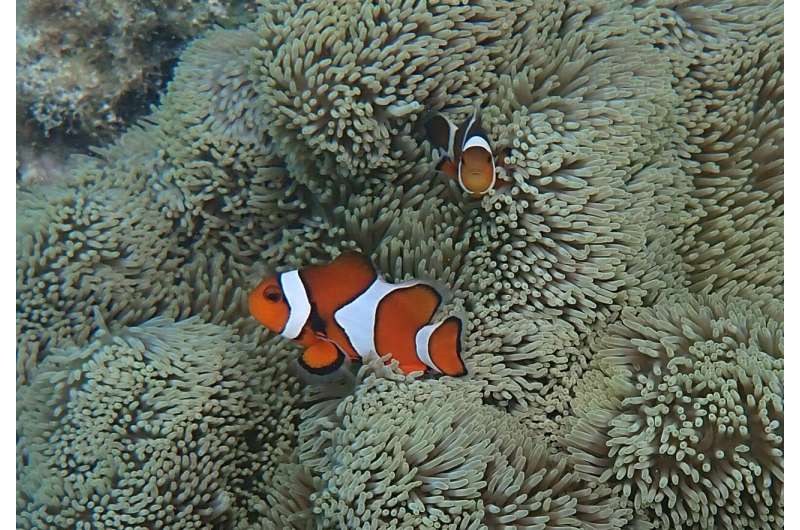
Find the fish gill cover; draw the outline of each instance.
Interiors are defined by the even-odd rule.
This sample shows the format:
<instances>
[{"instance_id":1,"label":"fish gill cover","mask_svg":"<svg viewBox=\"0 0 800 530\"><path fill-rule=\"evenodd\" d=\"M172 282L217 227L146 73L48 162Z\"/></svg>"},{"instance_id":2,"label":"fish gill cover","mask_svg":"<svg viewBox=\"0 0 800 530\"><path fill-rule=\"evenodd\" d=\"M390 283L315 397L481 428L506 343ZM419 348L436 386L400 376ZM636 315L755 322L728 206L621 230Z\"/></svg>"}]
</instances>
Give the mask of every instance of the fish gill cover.
<instances>
[{"instance_id":1,"label":"fish gill cover","mask_svg":"<svg viewBox=\"0 0 800 530\"><path fill-rule=\"evenodd\" d=\"M189 45L158 108L59 182L17 187L18 526L22 528L336 528L342 525L365 528L778 528L783 520L783 2L528 1L376 2L263 2L256 22L238 29L211 31ZM379 361L367 364L352 384L307 386L291 371L297 348L260 328L246 313L246 294L267 270L325 262L347 248L361 249L389 279L423 278L450 286L454 295L446 310L465 314L464 358L471 376L462 379L406 377ZM435 160L418 127L429 113L443 111L462 121L478 105L493 143L510 147L507 192L491 192L479 202L466 198L455 183L432 176Z\"/></svg>"}]
</instances>

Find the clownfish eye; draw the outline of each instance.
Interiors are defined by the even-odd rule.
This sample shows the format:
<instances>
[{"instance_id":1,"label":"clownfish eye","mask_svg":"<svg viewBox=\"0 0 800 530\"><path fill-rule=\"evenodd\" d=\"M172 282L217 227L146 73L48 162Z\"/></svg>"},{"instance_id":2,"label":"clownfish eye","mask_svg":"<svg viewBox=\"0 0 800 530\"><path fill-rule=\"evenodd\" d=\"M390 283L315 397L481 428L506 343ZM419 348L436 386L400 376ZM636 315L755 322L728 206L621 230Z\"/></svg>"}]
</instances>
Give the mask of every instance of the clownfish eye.
<instances>
[{"instance_id":1,"label":"clownfish eye","mask_svg":"<svg viewBox=\"0 0 800 530\"><path fill-rule=\"evenodd\" d=\"M276 303L282 301L282 296L280 292L276 287L271 286L265 289L263 294L265 298L271 302Z\"/></svg>"},{"instance_id":2,"label":"clownfish eye","mask_svg":"<svg viewBox=\"0 0 800 530\"><path fill-rule=\"evenodd\" d=\"M488 164L492 164L491 163L492 158L491 155L487 155L486 157L486 161Z\"/></svg>"}]
</instances>

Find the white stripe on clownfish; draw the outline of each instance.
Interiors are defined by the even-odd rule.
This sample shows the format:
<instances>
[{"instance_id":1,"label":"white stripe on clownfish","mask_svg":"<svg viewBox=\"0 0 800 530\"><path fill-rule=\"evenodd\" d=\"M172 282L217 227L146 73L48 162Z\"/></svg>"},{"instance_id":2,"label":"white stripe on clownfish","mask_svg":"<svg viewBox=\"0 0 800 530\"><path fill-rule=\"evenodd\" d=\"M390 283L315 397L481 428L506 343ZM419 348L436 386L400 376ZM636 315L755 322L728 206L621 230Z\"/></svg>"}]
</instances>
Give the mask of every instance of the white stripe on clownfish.
<instances>
[{"instance_id":1,"label":"white stripe on clownfish","mask_svg":"<svg viewBox=\"0 0 800 530\"><path fill-rule=\"evenodd\" d=\"M477 119L477 112L478 114L477 107L473 112L473 114L463 129L463 133L461 149L462 153L465 148L467 142L470 137L472 127L475 126Z\"/></svg>"},{"instance_id":2,"label":"white stripe on clownfish","mask_svg":"<svg viewBox=\"0 0 800 530\"><path fill-rule=\"evenodd\" d=\"M329 374L339 368L346 357L360 359L374 351L379 355L391 354L405 373L432 370L455 376L463 375L467 372L461 356L462 323L460 318L453 316L447 318L432 329L427 339L427 363L422 360L417 352L416 338L420 329L428 325L442 302L442 294L428 281L414 280L392 285L381 279L367 257L357 252L345 252L328 264L312 266L264 278L248 297L250 313L269 330L290 338L305 347L300 359L300 366L314 374ZM358 344L358 352L352 343Z\"/></svg>"},{"instance_id":3,"label":"white stripe on clownfish","mask_svg":"<svg viewBox=\"0 0 800 530\"><path fill-rule=\"evenodd\" d=\"M480 147L492 155L492 150L488 142L485 138L477 134L470 137L464 144L462 148L462 152L470 148L475 147Z\"/></svg>"},{"instance_id":4,"label":"white stripe on clownfish","mask_svg":"<svg viewBox=\"0 0 800 530\"><path fill-rule=\"evenodd\" d=\"M480 122L479 111L476 106L473 112L460 126L456 126L450 119L440 113L427 121L426 128L427 139L441 152L446 151L436 164L436 169L456 181L461 189L474 197L479 197L497 186L508 186L504 181L498 181L496 173L497 165L491 143Z\"/></svg>"},{"instance_id":5,"label":"white stripe on clownfish","mask_svg":"<svg viewBox=\"0 0 800 530\"><path fill-rule=\"evenodd\" d=\"M288 339L296 339L301 333L311 313L311 304L306 289L297 269L283 273L278 278L289 308L289 317L281 334Z\"/></svg>"},{"instance_id":6,"label":"white stripe on clownfish","mask_svg":"<svg viewBox=\"0 0 800 530\"><path fill-rule=\"evenodd\" d=\"M449 128L449 132L447 150L446 154L451 160L455 160L455 139L458 131L458 127L452 122L448 119L445 118L447 124Z\"/></svg>"},{"instance_id":7,"label":"white stripe on clownfish","mask_svg":"<svg viewBox=\"0 0 800 530\"><path fill-rule=\"evenodd\" d=\"M372 353L377 353L375 342L375 329L378 307L387 295L397 290L406 288L424 283L420 281L414 280L397 284L391 284L377 277L366 291L347 304L343 306L334 313L334 320L343 329L353 348L359 356L363 358Z\"/></svg>"},{"instance_id":8,"label":"white stripe on clownfish","mask_svg":"<svg viewBox=\"0 0 800 530\"><path fill-rule=\"evenodd\" d=\"M421 327L417 333L415 339L416 350L418 358L424 364L433 370L440 371L430 357L429 344L431 335L441 323L431 324Z\"/></svg>"}]
</instances>

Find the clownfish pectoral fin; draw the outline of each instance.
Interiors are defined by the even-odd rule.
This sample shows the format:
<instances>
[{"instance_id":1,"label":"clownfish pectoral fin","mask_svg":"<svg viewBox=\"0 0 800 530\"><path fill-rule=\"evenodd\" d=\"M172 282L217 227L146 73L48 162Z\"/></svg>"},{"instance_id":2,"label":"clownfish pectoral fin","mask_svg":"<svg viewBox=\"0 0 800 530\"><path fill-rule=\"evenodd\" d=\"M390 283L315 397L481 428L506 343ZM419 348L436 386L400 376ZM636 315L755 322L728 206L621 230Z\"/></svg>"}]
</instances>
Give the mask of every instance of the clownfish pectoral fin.
<instances>
[{"instance_id":1,"label":"clownfish pectoral fin","mask_svg":"<svg viewBox=\"0 0 800 530\"><path fill-rule=\"evenodd\" d=\"M497 179L495 184L495 188L500 189L504 189L509 187L513 185L513 182L500 179Z\"/></svg>"},{"instance_id":2,"label":"clownfish pectoral fin","mask_svg":"<svg viewBox=\"0 0 800 530\"><path fill-rule=\"evenodd\" d=\"M507 147L499 149L495 159L496 166L498 169L502 168L509 179L511 179L510 170L511 172L511 166L506 163L506 158L511 154L511 149ZM514 183L514 180L505 180L496 176L495 188L500 189L510 188Z\"/></svg>"},{"instance_id":3,"label":"clownfish pectoral fin","mask_svg":"<svg viewBox=\"0 0 800 530\"><path fill-rule=\"evenodd\" d=\"M457 167L454 161L447 156L443 156L437 164L435 168L438 171L443 173L449 177L453 179L457 179Z\"/></svg>"},{"instance_id":4,"label":"clownfish pectoral fin","mask_svg":"<svg viewBox=\"0 0 800 530\"><path fill-rule=\"evenodd\" d=\"M428 346L428 350L430 358L440 372L446 375L455 376L467 375L466 367L461 357L461 340L462 324L460 319L455 316L451 316L439 323L430 335Z\"/></svg>"},{"instance_id":5,"label":"clownfish pectoral fin","mask_svg":"<svg viewBox=\"0 0 800 530\"><path fill-rule=\"evenodd\" d=\"M511 148L507 147L499 150L499 151L496 157L496 164L498 168L503 168L507 174L512 170L512 165L506 162L507 158L511 155Z\"/></svg>"},{"instance_id":6,"label":"clownfish pectoral fin","mask_svg":"<svg viewBox=\"0 0 800 530\"><path fill-rule=\"evenodd\" d=\"M341 275L346 276L351 273L356 269L360 271L371 271L374 276L375 269L369 257L358 251L354 250L345 250L327 266L333 276Z\"/></svg>"},{"instance_id":7,"label":"clownfish pectoral fin","mask_svg":"<svg viewBox=\"0 0 800 530\"><path fill-rule=\"evenodd\" d=\"M496 157L496 166L505 168L508 167L506 159L509 155L510 157L511 149L507 147L503 147L498 150Z\"/></svg>"},{"instance_id":8,"label":"clownfish pectoral fin","mask_svg":"<svg viewBox=\"0 0 800 530\"><path fill-rule=\"evenodd\" d=\"M299 360L300 365L306 370L312 374L321 375L332 373L342 365L345 359L345 355L336 345L329 341L324 340L320 340L309 347L304 351Z\"/></svg>"}]
</instances>

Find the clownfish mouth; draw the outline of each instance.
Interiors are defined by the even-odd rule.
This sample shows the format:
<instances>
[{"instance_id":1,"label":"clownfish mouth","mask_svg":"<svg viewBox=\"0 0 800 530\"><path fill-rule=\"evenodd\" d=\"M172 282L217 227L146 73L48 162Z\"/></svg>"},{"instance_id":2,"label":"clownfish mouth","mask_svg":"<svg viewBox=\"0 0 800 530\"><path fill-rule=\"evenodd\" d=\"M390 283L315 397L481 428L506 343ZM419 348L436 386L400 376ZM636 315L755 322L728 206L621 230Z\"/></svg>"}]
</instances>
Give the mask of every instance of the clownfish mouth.
<instances>
[{"instance_id":1,"label":"clownfish mouth","mask_svg":"<svg viewBox=\"0 0 800 530\"><path fill-rule=\"evenodd\" d=\"M469 192L475 194L483 194L489 191L492 187L494 180L494 176L485 171L475 170L476 171L462 172L462 182L465 189Z\"/></svg>"},{"instance_id":2,"label":"clownfish mouth","mask_svg":"<svg viewBox=\"0 0 800 530\"><path fill-rule=\"evenodd\" d=\"M459 172L459 183L465 191L473 195L479 196L484 194L494 187L496 179L494 163L489 159L488 163L474 164L463 164Z\"/></svg>"}]
</instances>

